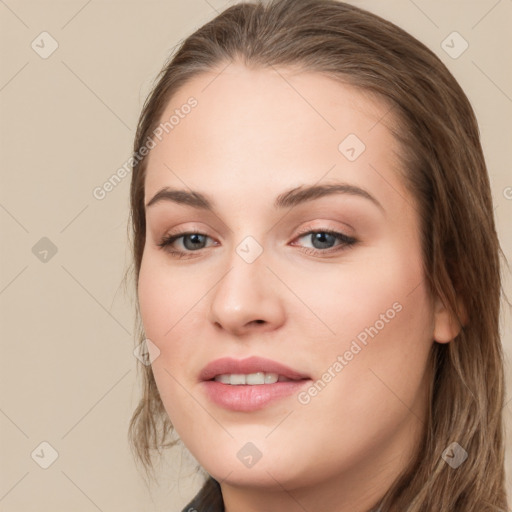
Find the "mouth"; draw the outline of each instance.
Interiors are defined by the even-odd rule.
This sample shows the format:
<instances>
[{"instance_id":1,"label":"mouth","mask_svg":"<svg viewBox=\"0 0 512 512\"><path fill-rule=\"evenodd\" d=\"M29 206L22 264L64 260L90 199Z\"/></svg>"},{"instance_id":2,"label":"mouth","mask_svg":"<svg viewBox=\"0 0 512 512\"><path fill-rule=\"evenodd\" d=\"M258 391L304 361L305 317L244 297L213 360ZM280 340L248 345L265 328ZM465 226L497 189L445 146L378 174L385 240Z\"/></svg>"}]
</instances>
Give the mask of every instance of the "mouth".
<instances>
[{"instance_id":1,"label":"mouth","mask_svg":"<svg viewBox=\"0 0 512 512\"><path fill-rule=\"evenodd\" d=\"M283 399L299 391L307 382L311 382L311 378L305 374L272 360L254 356L243 360L228 358L218 359L208 364L200 373L199 378L203 385L207 397L214 403L222 408L234 411L248 412L262 409L275 400Z\"/></svg>"},{"instance_id":2,"label":"mouth","mask_svg":"<svg viewBox=\"0 0 512 512\"><path fill-rule=\"evenodd\" d=\"M291 379L277 373L267 373L262 371L248 374L239 374L235 373L231 374L223 374L217 375L211 380L225 384L232 385L256 385L273 384L277 382L290 382L302 379Z\"/></svg>"},{"instance_id":3,"label":"mouth","mask_svg":"<svg viewBox=\"0 0 512 512\"><path fill-rule=\"evenodd\" d=\"M276 361L255 356L240 360L227 357L218 359L213 361L204 367L198 378L203 381L214 380L233 385L247 384L252 385L271 383L279 381L293 381L311 378L307 375Z\"/></svg>"}]
</instances>

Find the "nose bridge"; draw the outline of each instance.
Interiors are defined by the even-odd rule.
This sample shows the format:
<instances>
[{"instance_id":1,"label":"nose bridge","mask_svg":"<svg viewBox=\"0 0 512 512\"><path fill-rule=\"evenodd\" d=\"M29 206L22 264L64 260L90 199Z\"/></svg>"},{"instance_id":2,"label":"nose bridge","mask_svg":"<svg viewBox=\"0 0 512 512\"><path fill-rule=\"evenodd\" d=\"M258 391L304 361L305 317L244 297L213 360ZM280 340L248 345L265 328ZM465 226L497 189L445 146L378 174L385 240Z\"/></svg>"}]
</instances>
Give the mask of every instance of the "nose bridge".
<instances>
[{"instance_id":1,"label":"nose bridge","mask_svg":"<svg viewBox=\"0 0 512 512\"><path fill-rule=\"evenodd\" d=\"M269 282L276 279L272 272L267 268L268 258L262 244L250 235L243 238L234 248L228 260L229 266L213 291L211 302L211 318L212 322L220 325L226 329L235 332L241 332L250 325L265 323L270 324L278 324L283 314L283 307L275 283Z\"/></svg>"}]
</instances>

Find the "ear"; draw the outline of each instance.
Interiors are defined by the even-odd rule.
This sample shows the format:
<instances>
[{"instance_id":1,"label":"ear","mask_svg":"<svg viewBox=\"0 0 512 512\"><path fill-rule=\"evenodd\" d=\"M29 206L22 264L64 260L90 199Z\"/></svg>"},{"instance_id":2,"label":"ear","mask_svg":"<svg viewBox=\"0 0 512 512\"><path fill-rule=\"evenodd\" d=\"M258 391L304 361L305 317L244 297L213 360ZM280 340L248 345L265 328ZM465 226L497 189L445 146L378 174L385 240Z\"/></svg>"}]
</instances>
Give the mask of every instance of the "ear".
<instances>
[{"instance_id":1,"label":"ear","mask_svg":"<svg viewBox=\"0 0 512 512\"><path fill-rule=\"evenodd\" d=\"M458 313L458 317L447 308L441 298L437 297L435 301L434 312L434 329L433 336L435 341L439 343L447 343L455 339L460 332L463 326L467 324L467 314L463 303L459 300L457 301Z\"/></svg>"}]
</instances>

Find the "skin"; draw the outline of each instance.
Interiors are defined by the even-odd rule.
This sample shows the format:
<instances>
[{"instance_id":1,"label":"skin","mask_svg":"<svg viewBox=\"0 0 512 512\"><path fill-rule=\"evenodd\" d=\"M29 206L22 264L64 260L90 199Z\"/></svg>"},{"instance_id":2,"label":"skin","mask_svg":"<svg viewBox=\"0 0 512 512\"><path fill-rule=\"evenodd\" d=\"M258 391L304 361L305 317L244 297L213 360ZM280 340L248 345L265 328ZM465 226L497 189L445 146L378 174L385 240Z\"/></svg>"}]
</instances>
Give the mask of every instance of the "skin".
<instances>
[{"instance_id":1,"label":"skin","mask_svg":"<svg viewBox=\"0 0 512 512\"><path fill-rule=\"evenodd\" d=\"M166 120L193 95L198 104L149 154L145 187L145 204L164 186L194 190L208 195L216 207L213 213L164 200L147 207L147 238L139 276L139 302L145 333L161 352L151 365L164 406L180 438L206 471L220 482L227 512L328 510L362 512L377 503L418 449L423 433L430 380L428 358L433 342L449 342L456 334L453 320L439 301L429 296L423 274L419 220L414 200L397 170L399 146L382 120L390 107L354 88L318 74L282 69L249 69L235 62L228 67L200 75L185 85L172 98L161 120ZM235 412L218 407L205 396L197 375L206 364L224 355L240 359L254 355L271 358L318 380L350 347L353 340L397 302L402 308L307 405L299 402L297 393L253 412ZM381 208L366 198L344 193L320 198L283 210L273 209L274 198L292 187L340 182L363 188L381 204ZM198 250L180 237L171 248L187 252L181 260L157 245L164 236L177 231L197 230L208 236ZM299 229L313 230L333 230L355 238L356 244L344 247L335 238L320 246L311 235L301 235ZM349 133L356 134L367 149L352 163L337 148ZM250 265L236 253L236 247L249 235L264 249L261 255ZM254 466L247 468L236 455L247 442L255 444L263 456Z\"/></svg>"}]
</instances>

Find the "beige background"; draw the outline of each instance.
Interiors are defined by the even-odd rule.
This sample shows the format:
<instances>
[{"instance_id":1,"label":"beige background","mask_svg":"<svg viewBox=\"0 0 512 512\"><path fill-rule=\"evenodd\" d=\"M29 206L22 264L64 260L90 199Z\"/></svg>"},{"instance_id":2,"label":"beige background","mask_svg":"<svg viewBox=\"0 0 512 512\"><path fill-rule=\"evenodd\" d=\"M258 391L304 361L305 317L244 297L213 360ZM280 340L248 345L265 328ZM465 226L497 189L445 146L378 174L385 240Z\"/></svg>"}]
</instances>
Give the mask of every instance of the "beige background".
<instances>
[{"instance_id":1,"label":"beige background","mask_svg":"<svg viewBox=\"0 0 512 512\"><path fill-rule=\"evenodd\" d=\"M1 177L0 224L2 231L0 287L1 326L0 465L0 512L78 511L179 511L194 494L201 482L188 455L177 448L162 466L160 486L145 487L129 451L126 434L129 419L138 396L133 336L134 324L132 293L124 291L120 283L129 261L126 237L129 176L102 200L94 199L92 189L103 184L128 159L139 111L153 80L173 46L228 4L220 0L142 1L86 0L36 1L0 0L0 31L2 58L0 77ZM505 255L512 255L512 177L510 169L512 94L512 1L352 0L356 3L402 26L436 52L460 82L475 107L491 177L497 223ZM470 44L462 55L454 60L440 45L455 30ZM508 374L507 397L512 398L509 360L512 353L511 320L507 310L502 322ZM38 54L51 49L49 36L38 36L46 30L58 44L57 50L45 60ZM51 449L39 443L48 442L59 456L47 470L37 464L50 460ZM511 445L507 452L508 489L512 489ZM505 409L508 425L512 424L512 401ZM46 236L58 250L53 256L47 241L39 242Z\"/></svg>"}]
</instances>

